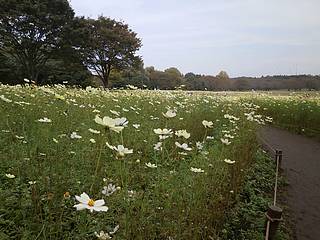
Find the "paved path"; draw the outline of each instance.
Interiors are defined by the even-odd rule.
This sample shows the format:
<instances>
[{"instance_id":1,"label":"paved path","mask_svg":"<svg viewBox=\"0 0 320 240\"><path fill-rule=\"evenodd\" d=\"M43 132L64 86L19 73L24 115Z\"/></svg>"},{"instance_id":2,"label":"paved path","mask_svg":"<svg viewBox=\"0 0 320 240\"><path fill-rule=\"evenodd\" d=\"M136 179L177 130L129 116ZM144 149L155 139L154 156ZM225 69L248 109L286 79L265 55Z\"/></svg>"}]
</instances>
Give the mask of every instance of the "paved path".
<instances>
[{"instance_id":1,"label":"paved path","mask_svg":"<svg viewBox=\"0 0 320 240\"><path fill-rule=\"evenodd\" d=\"M260 135L270 146L283 150L283 158L281 167L283 170L289 183L287 201L290 208L293 214L295 224L297 240L320 240L320 143L306 137L290 133L287 131L271 127L265 127L260 131Z\"/></svg>"}]
</instances>

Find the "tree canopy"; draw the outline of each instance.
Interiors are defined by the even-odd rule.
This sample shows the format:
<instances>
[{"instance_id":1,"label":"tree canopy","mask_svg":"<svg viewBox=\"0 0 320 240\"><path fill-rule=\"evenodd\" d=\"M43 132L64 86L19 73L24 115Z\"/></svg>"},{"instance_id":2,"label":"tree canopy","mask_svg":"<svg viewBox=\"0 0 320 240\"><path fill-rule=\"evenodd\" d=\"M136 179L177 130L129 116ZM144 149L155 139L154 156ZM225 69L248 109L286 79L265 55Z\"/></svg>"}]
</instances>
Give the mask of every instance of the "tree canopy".
<instances>
[{"instance_id":1,"label":"tree canopy","mask_svg":"<svg viewBox=\"0 0 320 240\"><path fill-rule=\"evenodd\" d=\"M141 58L135 54L140 48L142 44L136 33L131 30L127 24L106 17L100 16L97 20L87 19L87 26L89 34L89 40L82 46L84 51L84 62L90 70L97 74L102 81L104 87L108 87L110 74L113 69L118 70L123 70L132 67L138 67L141 63Z\"/></svg>"},{"instance_id":2,"label":"tree canopy","mask_svg":"<svg viewBox=\"0 0 320 240\"><path fill-rule=\"evenodd\" d=\"M226 71L221 71L215 76L195 74L191 72L184 75L175 67L170 67L162 71L152 66L144 68L142 58L136 53L142 46L141 40L137 35L126 23L102 16L97 19L92 19L81 16L76 17L68 0L0 0L0 82L7 84L21 84L24 78L32 80L37 84L68 84L84 87L90 85L121 88L130 84L141 88L203 90L225 90L272 89L299 89L303 88L312 89L320 89L320 76L299 75L295 76L269 76L258 78L241 77L237 78L230 78Z\"/></svg>"},{"instance_id":3,"label":"tree canopy","mask_svg":"<svg viewBox=\"0 0 320 240\"><path fill-rule=\"evenodd\" d=\"M37 82L39 74L55 50L59 48L63 37L63 29L66 24L73 19L74 13L67 0L43 0L39 1L35 0L24 1L18 0L0 0L0 53L9 58L14 59L17 64L21 66L23 73L27 77Z\"/></svg>"}]
</instances>

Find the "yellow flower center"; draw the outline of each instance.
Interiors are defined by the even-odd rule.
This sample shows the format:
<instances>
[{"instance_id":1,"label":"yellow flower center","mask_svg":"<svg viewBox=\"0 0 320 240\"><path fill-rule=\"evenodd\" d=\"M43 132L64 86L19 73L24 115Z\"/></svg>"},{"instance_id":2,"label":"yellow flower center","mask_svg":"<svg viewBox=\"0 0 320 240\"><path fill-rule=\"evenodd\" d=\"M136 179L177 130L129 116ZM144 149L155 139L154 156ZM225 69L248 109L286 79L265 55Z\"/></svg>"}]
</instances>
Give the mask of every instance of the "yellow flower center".
<instances>
[{"instance_id":1,"label":"yellow flower center","mask_svg":"<svg viewBox=\"0 0 320 240\"><path fill-rule=\"evenodd\" d=\"M65 192L64 194L64 198L69 198L70 197L70 193L69 192Z\"/></svg>"},{"instance_id":2,"label":"yellow flower center","mask_svg":"<svg viewBox=\"0 0 320 240\"><path fill-rule=\"evenodd\" d=\"M93 199L91 199L88 201L88 205L92 207L94 206L95 202Z\"/></svg>"}]
</instances>

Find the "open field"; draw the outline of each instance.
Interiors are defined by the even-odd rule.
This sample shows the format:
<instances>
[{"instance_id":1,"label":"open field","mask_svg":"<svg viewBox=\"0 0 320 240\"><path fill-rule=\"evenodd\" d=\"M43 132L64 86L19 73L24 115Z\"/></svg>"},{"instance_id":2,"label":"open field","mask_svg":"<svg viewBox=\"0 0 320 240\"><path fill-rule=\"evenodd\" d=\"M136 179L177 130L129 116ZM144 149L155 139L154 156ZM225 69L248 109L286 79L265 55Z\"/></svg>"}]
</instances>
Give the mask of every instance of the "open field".
<instances>
[{"instance_id":1,"label":"open field","mask_svg":"<svg viewBox=\"0 0 320 240\"><path fill-rule=\"evenodd\" d=\"M254 102L260 106L260 113L268 115L273 117L273 124L282 128L284 128L297 133L313 137L320 141L320 92L313 91L303 92L277 92L265 93L263 98L258 98L260 97L254 99Z\"/></svg>"},{"instance_id":2,"label":"open field","mask_svg":"<svg viewBox=\"0 0 320 240\"><path fill-rule=\"evenodd\" d=\"M0 199L1 229L4 239L94 239L97 232L103 231L115 239L216 239L221 233L225 220L225 213L232 207L241 191L243 180L253 160L258 147L255 133L259 125L272 122L271 115L277 124L296 124L307 129L319 130L319 94L315 93L311 98L300 94L289 96L277 96L266 93L218 93L202 92L130 90L126 91L105 91L89 88L85 90L66 88L62 86L48 87L18 86L12 87L0 85ZM87 199L83 193L88 194L91 199ZM302 117L309 119L306 124Z\"/></svg>"}]
</instances>

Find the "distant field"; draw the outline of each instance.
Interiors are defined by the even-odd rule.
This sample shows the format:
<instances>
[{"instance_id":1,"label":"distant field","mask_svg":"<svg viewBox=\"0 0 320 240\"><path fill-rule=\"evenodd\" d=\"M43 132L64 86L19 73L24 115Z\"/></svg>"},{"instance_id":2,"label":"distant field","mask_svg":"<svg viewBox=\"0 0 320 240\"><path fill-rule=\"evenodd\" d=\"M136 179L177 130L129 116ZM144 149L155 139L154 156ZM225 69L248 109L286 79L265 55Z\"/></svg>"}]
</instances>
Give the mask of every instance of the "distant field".
<instances>
[{"instance_id":1,"label":"distant field","mask_svg":"<svg viewBox=\"0 0 320 240\"><path fill-rule=\"evenodd\" d=\"M85 90L64 88L64 86L46 87L20 86L11 87L0 84L0 195L1 229L4 239L93 239L101 230L117 239L217 239L225 221L225 212L232 207L242 187L243 179L249 169L258 148L255 133L259 125L272 123L282 126L293 125L294 129L319 136L320 116L320 96L318 92L284 93L255 92L227 93L132 90L106 91L90 88ZM86 197L75 199L83 193L88 194L91 199L86 199L81 206L73 207Z\"/></svg>"},{"instance_id":2,"label":"distant field","mask_svg":"<svg viewBox=\"0 0 320 240\"><path fill-rule=\"evenodd\" d=\"M281 91L279 92L268 92L264 94L260 97L255 97L254 102L260 106L260 113L273 117L273 124L282 128L301 134L316 138L318 140L320 140L320 91L307 91L287 92Z\"/></svg>"}]
</instances>

